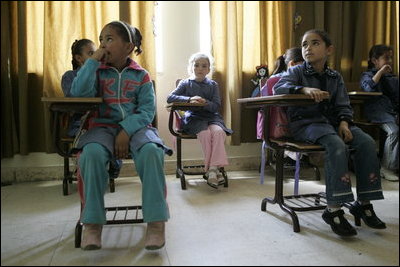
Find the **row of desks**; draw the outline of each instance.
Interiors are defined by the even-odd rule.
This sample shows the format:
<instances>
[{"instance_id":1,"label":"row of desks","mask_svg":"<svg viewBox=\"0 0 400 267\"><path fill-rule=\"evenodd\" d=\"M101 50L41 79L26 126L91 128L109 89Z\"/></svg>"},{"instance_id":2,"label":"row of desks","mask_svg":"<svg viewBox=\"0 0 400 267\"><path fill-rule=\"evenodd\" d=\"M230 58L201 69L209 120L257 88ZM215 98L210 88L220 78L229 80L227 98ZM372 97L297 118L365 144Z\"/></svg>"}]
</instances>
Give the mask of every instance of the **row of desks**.
<instances>
[{"instance_id":1,"label":"row of desks","mask_svg":"<svg viewBox=\"0 0 400 267\"><path fill-rule=\"evenodd\" d=\"M315 102L308 96L301 94L291 94L289 95L280 95L257 97L241 98L236 101L240 104L244 104L248 108L259 108L268 105L280 106L301 105L307 105ZM42 97L42 101L52 110L64 110L65 108L72 107L67 111L80 111L80 109L90 108L103 102L102 97L92 97L88 98L82 97ZM348 93L351 100L364 100L374 96L382 95L382 93L376 92L364 92L354 91ZM183 110L193 107L205 106L203 104L185 103L171 103L166 105L167 108L181 109Z\"/></svg>"},{"instance_id":2,"label":"row of desks","mask_svg":"<svg viewBox=\"0 0 400 267\"><path fill-rule=\"evenodd\" d=\"M65 112L83 112L97 107L104 100L100 97L92 97L88 98L80 97L42 97L42 102L45 103L53 114L53 141L56 145L56 147L59 148L60 135L59 120L60 115ZM309 105L315 103L310 97L302 94L291 94L289 95L280 95L246 98L237 99L238 104L242 104L247 108L261 108L269 106L282 106L305 105ZM370 97L382 95L382 93L370 92L360 92L349 92L349 96L352 101L361 101ZM203 104L183 103L173 103L166 105L167 109L177 110L175 109L184 110L192 109L194 108L204 106ZM57 149L60 155L65 156L65 152L62 149Z\"/></svg>"}]
</instances>

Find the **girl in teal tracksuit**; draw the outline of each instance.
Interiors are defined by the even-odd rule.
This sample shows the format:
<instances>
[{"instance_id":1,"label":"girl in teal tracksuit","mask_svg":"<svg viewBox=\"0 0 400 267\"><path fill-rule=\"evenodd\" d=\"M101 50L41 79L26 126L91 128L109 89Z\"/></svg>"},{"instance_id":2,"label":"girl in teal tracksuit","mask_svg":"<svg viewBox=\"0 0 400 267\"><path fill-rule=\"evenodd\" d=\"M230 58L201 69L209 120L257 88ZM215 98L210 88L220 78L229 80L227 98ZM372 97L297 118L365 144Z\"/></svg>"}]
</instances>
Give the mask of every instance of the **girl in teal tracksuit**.
<instances>
[{"instance_id":1,"label":"girl in teal tracksuit","mask_svg":"<svg viewBox=\"0 0 400 267\"><path fill-rule=\"evenodd\" d=\"M78 148L82 149L79 159L80 172L83 178L84 190L84 208L80 220L85 225L81 247L87 250L101 248L101 234L102 226L106 221L104 206L104 195L108 182L109 177L106 167L112 156L121 159L131 155L135 162L135 166L142 182L142 204L144 221L148 223L146 245L146 249L157 249L164 246L165 240L164 234L165 224L169 217L169 213L166 198L166 187L164 171L164 153L170 154L171 150L167 148L159 137L157 130L151 126L155 113L155 97L153 85L148 72L128 56L133 50L137 55L141 53L141 35L139 30L124 22L114 21L105 26L100 35L100 47L82 66L73 82L71 92L72 96L81 97L90 97L101 96L104 101L100 106L94 119L90 124L90 129L79 139Z\"/></svg>"}]
</instances>

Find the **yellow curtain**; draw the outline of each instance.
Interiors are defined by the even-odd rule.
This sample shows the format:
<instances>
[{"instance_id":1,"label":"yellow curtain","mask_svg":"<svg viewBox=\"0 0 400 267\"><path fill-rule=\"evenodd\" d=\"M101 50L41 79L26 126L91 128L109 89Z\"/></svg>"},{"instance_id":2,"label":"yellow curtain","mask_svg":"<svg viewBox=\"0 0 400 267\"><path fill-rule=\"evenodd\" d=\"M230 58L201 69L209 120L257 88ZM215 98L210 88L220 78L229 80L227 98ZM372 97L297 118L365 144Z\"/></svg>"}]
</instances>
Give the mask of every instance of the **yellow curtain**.
<instances>
[{"instance_id":1,"label":"yellow curtain","mask_svg":"<svg viewBox=\"0 0 400 267\"><path fill-rule=\"evenodd\" d=\"M399 50L398 36L399 32L399 1L367 1L364 14L365 18L369 18L365 22L366 31L369 31L365 39L365 47L366 47L364 59L367 59L369 50L374 44L384 44L391 45L394 50L394 71L398 76L399 66L399 60L398 56ZM366 68L368 62L363 61L361 66Z\"/></svg>"},{"instance_id":2,"label":"yellow curtain","mask_svg":"<svg viewBox=\"0 0 400 267\"><path fill-rule=\"evenodd\" d=\"M52 148L49 115L40 100L42 96L50 97L63 95L60 82L63 74L72 68L71 44L77 39L87 38L93 40L98 46L98 37L103 26L113 20L123 20L138 28L141 32L143 37L142 44L143 53L137 57L132 53L132 58L150 72L151 77L155 80L155 44L153 32L154 1L21 1L3 1L1 5L2 11L1 37L2 43L2 89L2 108L8 115L2 118L2 157L10 157L17 153L24 154L41 151L52 152ZM3 132L3 126L8 127Z\"/></svg>"},{"instance_id":3,"label":"yellow curtain","mask_svg":"<svg viewBox=\"0 0 400 267\"><path fill-rule=\"evenodd\" d=\"M17 24L11 22L17 20L18 16L17 2L12 2L2 1L1 4L1 117L1 157L12 156L20 150L19 139L17 133L19 130L18 118L20 113L18 109L19 97L15 92L18 87L18 76L20 75L26 79L26 71L22 70L18 73L18 49L14 49L18 46L18 39ZM22 87L26 88L26 84ZM22 60L25 57L21 56Z\"/></svg>"},{"instance_id":4,"label":"yellow curtain","mask_svg":"<svg viewBox=\"0 0 400 267\"><path fill-rule=\"evenodd\" d=\"M315 28L327 31L332 40L335 50L329 61L329 66L340 72L346 82L358 82L360 78L361 73L365 71L367 67L369 49L376 44L383 44L392 45L395 53L394 71L397 75L399 69L398 52L398 1L295 1L295 13L301 17L301 22L294 33L295 45L299 46L301 37L305 31Z\"/></svg>"},{"instance_id":5,"label":"yellow curtain","mask_svg":"<svg viewBox=\"0 0 400 267\"><path fill-rule=\"evenodd\" d=\"M292 1L210 1L212 52L215 59L215 68L214 79L220 84L224 119L227 126L233 129L234 133L231 138L231 144L237 145L241 142L255 141L255 124L256 112L252 110L244 110L235 102L239 98L250 96L253 86L250 80L256 74L255 66L267 63L271 74L276 58L292 45ZM240 120L243 116L247 120Z\"/></svg>"}]
</instances>

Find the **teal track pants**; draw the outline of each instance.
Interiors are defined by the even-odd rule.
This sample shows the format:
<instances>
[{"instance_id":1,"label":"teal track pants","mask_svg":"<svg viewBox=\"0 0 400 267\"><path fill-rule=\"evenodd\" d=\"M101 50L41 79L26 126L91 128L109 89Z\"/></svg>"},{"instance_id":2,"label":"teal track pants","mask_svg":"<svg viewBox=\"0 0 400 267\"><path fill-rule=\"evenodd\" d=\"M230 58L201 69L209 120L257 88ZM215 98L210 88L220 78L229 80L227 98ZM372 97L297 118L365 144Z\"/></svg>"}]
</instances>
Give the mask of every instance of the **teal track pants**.
<instances>
[{"instance_id":1,"label":"teal track pants","mask_svg":"<svg viewBox=\"0 0 400 267\"><path fill-rule=\"evenodd\" d=\"M138 151L134 152L131 151L135 166L142 183L142 202L143 218L145 222L162 221L167 221L169 218L169 211L166 199L167 192L164 171L164 150L153 143L147 143L141 147ZM81 217L81 222L87 224L105 224L106 222L104 199L104 194L109 182L109 175L107 169L108 163L112 157L109 152L103 145L96 143L88 143L84 147L79 159L79 167L83 179L84 189L84 208Z\"/></svg>"}]
</instances>

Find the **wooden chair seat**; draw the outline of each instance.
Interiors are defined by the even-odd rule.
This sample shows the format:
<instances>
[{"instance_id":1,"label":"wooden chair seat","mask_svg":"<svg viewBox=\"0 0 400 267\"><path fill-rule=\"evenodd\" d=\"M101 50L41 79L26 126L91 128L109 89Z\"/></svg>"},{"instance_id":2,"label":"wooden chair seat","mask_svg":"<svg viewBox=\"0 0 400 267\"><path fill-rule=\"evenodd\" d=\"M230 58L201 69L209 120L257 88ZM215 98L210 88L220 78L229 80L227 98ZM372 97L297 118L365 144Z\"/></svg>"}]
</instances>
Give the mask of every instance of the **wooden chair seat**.
<instances>
[{"instance_id":1,"label":"wooden chair seat","mask_svg":"<svg viewBox=\"0 0 400 267\"><path fill-rule=\"evenodd\" d=\"M283 183L284 177L283 173L284 167L284 151L286 150L294 152L315 152L324 150L323 146L295 141L288 139L271 139L270 137L269 142L271 146L276 152L276 164L275 187L275 195L274 198L266 197L262 200L261 207L261 211L266 211L266 207L267 203L274 204L278 204L281 208L284 211L290 215L292 219L294 232L300 232L300 225L296 211L303 212L301 211L322 210L326 208L327 204L325 197L325 193L323 192L307 194L283 195ZM295 192L298 192L298 182L295 178Z\"/></svg>"},{"instance_id":2,"label":"wooden chair seat","mask_svg":"<svg viewBox=\"0 0 400 267\"><path fill-rule=\"evenodd\" d=\"M270 142L274 143L280 146L289 148L293 148L304 151L310 150L311 151L322 151L323 149L323 147L319 145L302 142L295 141L290 139L278 139L270 138Z\"/></svg>"}]
</instances>

